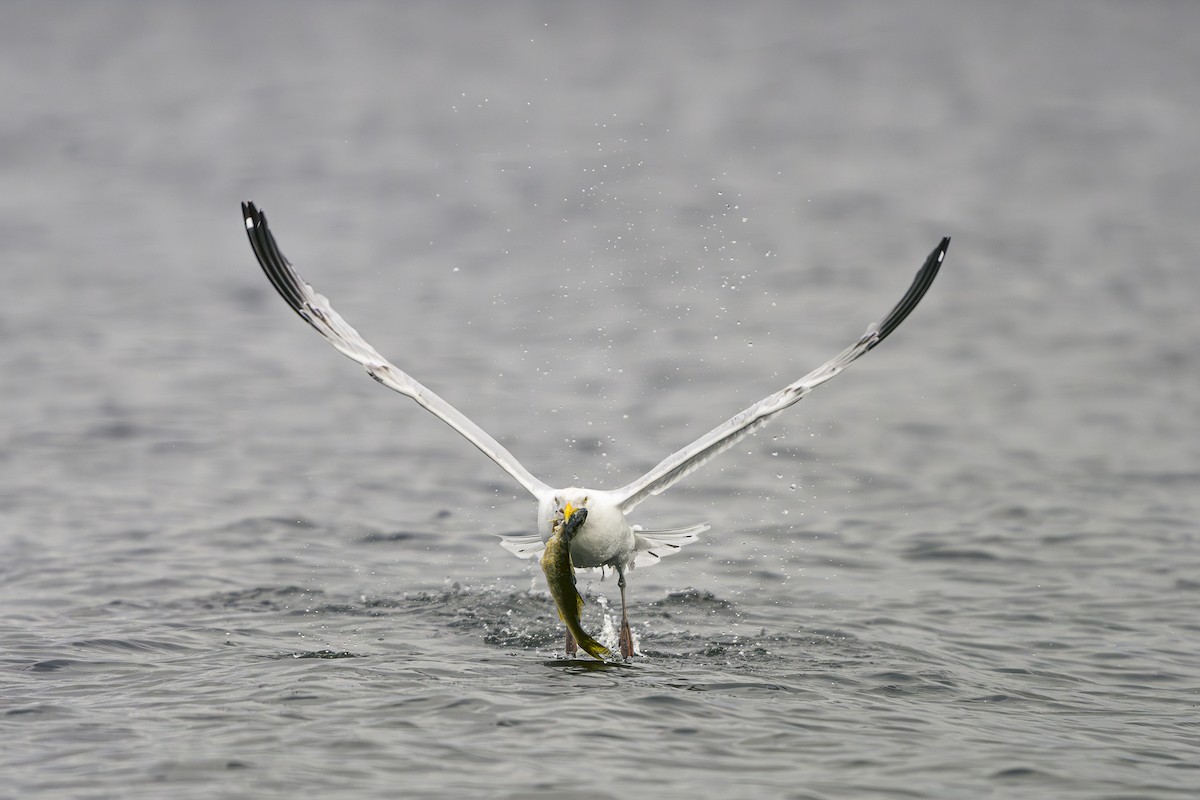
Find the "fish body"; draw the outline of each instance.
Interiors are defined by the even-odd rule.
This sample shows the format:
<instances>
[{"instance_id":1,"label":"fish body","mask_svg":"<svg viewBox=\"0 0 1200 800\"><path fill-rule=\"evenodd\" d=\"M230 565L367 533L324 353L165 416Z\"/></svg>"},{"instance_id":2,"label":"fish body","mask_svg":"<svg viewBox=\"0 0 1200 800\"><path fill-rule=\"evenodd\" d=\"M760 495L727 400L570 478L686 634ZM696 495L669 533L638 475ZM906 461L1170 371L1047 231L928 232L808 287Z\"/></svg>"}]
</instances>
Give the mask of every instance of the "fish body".
<instances>
[{"instance_id":1,"label":"fish body","mask_svg":"<svg viewBox=\"0 0 1200 800\"><path fill-rule=\"evenodd\" d=\"M582 630L580 616L585 602L576 587L575 573L570 553L570 540L586 518L588 509L582 508L575 511L570 517L558 525L548 541L540 561L551 595L555 602L561 619L580 647L596 659L606 660L612 657L612 652Z\"/></svg>"}]
</instances>

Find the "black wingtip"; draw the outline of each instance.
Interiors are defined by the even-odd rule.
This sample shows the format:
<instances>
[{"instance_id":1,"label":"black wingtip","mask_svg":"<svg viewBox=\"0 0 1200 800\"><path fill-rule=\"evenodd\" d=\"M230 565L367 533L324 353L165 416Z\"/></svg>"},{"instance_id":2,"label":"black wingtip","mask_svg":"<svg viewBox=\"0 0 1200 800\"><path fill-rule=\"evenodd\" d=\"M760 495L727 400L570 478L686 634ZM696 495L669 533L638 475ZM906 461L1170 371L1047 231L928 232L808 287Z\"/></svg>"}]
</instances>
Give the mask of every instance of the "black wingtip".
<instances>
[{"instance_id":1,"label":"black wingtip","mask_svg":"<svg viewBox=\"0 0 1200 800\"><path fill-rule=\"evenodd\" d=\"M251 246L264 272L272 284L287 303L302 316L305 302L304 293L300 285L300 279L281 252L268 226L266 216L252 201L244 201L242 205L244 223Z\"/></svg>"},{"instance_id":2,"label":"black wingtip","mask_svg":"<svg viewBox=\"0 0 1200 800\"><path fill-rule=\"evenodd\" d=\"M943 237L940 243L929 255L915 277L907 292L879 325L878 336L869 349L875 347L894 331L915 308L929 289L941 268L950 243L950 237Z\"/></svg>"}]
</instances>

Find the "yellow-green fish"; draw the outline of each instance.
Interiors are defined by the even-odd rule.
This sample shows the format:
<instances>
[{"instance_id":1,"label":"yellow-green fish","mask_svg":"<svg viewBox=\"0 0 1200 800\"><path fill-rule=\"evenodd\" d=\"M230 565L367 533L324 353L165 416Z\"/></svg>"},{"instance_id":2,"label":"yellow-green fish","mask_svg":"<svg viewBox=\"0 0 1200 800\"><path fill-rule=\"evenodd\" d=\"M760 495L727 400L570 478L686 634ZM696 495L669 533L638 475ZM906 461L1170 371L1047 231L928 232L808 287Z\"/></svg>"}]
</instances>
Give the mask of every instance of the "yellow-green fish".
<instances>
[{"instance_id":1,"label":"yellow-green fish","mask_svg":"<svg viewBox=\"0 0 1200 800\"><path fill-rule=\"evenodd\" d=\"M548 541L540 562L552 597L555 602L562 620L579 646L596 659L605 660L611 658L611 651L587 634L581 627L580 614L585 603L576 586L575 574L570 554L570 540L587 518L587 508L573 509L568 505L566 519L558 525Z\"/></svg>"}]
</instances>

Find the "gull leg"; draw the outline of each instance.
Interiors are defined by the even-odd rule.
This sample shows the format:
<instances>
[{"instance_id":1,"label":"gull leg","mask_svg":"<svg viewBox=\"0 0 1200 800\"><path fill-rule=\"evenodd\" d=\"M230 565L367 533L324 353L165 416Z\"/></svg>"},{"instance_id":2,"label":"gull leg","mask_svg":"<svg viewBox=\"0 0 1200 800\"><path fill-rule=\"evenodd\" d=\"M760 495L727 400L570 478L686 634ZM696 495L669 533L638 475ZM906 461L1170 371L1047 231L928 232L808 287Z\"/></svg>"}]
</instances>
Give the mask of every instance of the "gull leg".
<instances>
[{"instance_id":1,"label":"gull leg","mask_svg":"<svg viewBox=\"0 0 1200 800\"><path fill-rule=\"evenodd\" d=\"M633 639L627 615L625 590L626 582L624 569L618 565L617 569L619 577L618 584L620 591L622 607L622 616L619 637L620 651L623 658L627 660L634 655Z\"/></svg>"},{"instance_id":2,"label":"gull leg","mask_svg":"<svg viewBox=\"0 0 1200 800\"><path fill-rule=\"evenodd\" d=\"M565 652L568 657L574 657L577 655L578 647L575 639L569 629L565 633Z\"/></svg>"}]
</instances>

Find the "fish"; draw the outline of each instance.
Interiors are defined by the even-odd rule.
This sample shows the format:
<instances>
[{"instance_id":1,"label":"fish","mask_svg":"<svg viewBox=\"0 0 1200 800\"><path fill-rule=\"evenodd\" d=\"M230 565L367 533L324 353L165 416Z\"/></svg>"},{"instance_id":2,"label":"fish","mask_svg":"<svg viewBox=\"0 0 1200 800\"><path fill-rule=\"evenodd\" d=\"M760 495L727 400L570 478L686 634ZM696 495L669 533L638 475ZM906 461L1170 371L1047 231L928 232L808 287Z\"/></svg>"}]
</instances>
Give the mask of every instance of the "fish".
<instances>
[{"instance_id":1,"label":"fish","mask_svg":"<svg viewBox=\"0 0 1200 800\"><path fill-rule=\"evenodd\" d=\"M611 659L612 652L586 633L581 627L580 616L585 603L576 586L575 572L570 555L570 540L587 518L587 508L572 509L568 508L571 512L568 517L558 524L547 542L540 561L551 595L555 602L561 619L576 642L591 656L602 661Z\"/></svg>"}]
</instances>

